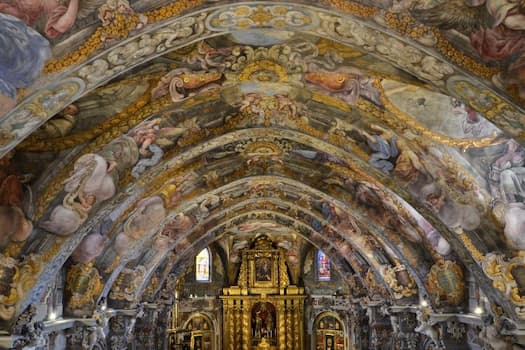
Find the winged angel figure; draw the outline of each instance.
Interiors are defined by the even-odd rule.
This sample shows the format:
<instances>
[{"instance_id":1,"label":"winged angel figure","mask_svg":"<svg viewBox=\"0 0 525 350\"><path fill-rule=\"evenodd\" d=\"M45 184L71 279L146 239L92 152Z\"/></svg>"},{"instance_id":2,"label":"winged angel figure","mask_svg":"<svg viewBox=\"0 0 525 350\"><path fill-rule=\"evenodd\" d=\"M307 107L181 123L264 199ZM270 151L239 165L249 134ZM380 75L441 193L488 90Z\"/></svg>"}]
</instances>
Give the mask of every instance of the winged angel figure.
<instances>
[{"instance_id":1,"label":"winged angel figure","mask_svg":"<svg viewBox=\"0 0 525 350\"><path fill-rule=\"evenodd\" d=\"M414 9L410 11L414 17L424 23L435 26L444 30L454 29L469 36L472 45L483 59L490 61L497 61L508 65L506 71L493 78L494 83L499 86L505 86L516 85L521 98L525 99L525 0L447 0L432 8L426 9Z\"/></svg>"},{"instance_id":2,"label":"winged angel figure","mask_svg":"<svg viewBox=\"0 0 525 350\"><path fill-rule=\"evenodd\" d=\"M27 87L38 78L46 60L51 57L50 44L48 40L57 38L71 29L77 20L86 17L104 4L107 0L0 0L0 46L2 53L0 57L0 116L12 109L16 102L16 89Z\"/></svg>"}]
</instances>

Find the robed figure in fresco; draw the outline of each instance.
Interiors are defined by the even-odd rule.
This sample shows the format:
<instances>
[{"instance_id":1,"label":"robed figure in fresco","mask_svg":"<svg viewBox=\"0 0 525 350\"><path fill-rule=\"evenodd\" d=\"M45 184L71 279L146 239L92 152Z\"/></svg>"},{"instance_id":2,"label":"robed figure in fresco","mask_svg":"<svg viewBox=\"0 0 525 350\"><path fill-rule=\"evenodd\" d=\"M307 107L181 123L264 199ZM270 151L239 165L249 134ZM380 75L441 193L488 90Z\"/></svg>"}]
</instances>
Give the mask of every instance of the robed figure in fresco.
<instances>
[{"instance_id":1,"label":"robed figure in fresco","mask_svg":"<svg viewBox=\"0 0 525 350\"><path fill-rule=\"evenodd\" d=\"M523 0L448 0L439 2L437 6L429 9L411 9L411 13L422 22L428 25L435 25L444 30L455 29L469 36L471 45L484 60L495 62L504 62L508 64L505 70L493 77L493 83L507 87L515 86L521 99L525 99L525 6Z\"/></svg>"},{"instance_id":2,"label":"robed figure in fresco","mask_svg":"<svg viewBox=\"0 0 525 350\"><path fill-rule=\"evenodd\" d=\"M0 117L12 109L16 103L16 90L30 86L39 76L46 62L51 56L50 44L48 39L55 39L70 30L75 23L78 17L84 17L106 1L104 0L0 0L0 47L2 52L0 56Z\"/></svg>"},{"instance_id":3,"label":"robed figure in fresco","mask_svg":"<svg viewBox=\"0 0 525 350\"><path fill-rule=\"evenodd\" d=\"M39 75L45 62L51 55L50 45L46 38L55 38L66 32L74 25L79 8L79 0L71 0L65 5L63 1L51 0L0 0L0 46L2 50L0 57L0 116L9 110L16 104L16 89L29 86ZM38 21L45 23L42 29L43 35L34 29Z\"/></svg>"}]
</instances>

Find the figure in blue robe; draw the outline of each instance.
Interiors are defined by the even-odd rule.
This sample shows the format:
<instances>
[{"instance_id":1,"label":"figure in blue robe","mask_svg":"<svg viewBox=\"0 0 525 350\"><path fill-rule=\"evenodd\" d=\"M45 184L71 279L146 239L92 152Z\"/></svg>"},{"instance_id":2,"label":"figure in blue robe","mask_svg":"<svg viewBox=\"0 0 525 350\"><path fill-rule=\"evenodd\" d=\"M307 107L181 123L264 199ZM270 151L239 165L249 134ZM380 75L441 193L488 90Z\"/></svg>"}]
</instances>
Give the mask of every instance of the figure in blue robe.
<instances>
[{"instance_id":1,"label":"figure in blue robe","mask_svg":"<svg viewBox=\"0 0 525 350\"><path fill-rule=\"evenodd\" d=\"M372 166L381 170L384 174L389 174L394 167L394 163L392 162L399 154L396 144L397 138L396 136L392 137L389 141L386 141L378 135L374 135L366 141L373 152L369 161Z\"/></svg>"},{"instance_id":2,"label":"figure in blue robe","mask_svg":"<svg viewBox=\"0 0 525 350\"><path fill-rule=\"evenodd\" d=\"M28 87L37 79L40 74L47 59L51 58L51 53L49 41L35 30L19 19L10 15L0 13L0 94L1 94L16 100L16 89Z\"/></svg>"}]
</instances>

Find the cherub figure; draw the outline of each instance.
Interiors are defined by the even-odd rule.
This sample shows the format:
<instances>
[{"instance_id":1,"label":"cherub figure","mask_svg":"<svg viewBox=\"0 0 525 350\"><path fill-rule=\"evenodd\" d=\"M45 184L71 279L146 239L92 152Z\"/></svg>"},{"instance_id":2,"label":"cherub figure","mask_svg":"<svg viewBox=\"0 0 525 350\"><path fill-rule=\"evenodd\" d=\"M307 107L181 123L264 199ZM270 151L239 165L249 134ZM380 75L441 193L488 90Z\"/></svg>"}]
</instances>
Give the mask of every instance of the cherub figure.
<instances>
[{"instance_id":1,"label":"cherub figure","mask_svg":"<svg viewBox=\"0 0 525 350\"><path fill-rule=\"evenodd\" d=\"M139 153L144 156L148 155L148 149L150 145L155 143L160 133L160 125L161 119L157 118L152 120L142 123L130 132L129 136L133 138L140 147Z\"/></svg>"}]
</instances>

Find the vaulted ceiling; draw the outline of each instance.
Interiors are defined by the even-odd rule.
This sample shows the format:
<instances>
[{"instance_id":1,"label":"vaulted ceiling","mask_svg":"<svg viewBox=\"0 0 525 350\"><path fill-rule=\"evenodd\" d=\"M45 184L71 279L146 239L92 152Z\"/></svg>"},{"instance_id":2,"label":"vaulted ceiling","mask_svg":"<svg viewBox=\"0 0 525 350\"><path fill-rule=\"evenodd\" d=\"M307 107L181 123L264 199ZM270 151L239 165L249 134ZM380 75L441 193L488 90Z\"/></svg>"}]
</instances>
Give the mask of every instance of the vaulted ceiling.
<instances>
[{"instance_id":1,"label":"vaulted ceiling","mask_svg":"<svg viewBox=\"0 0 525 350\"><path fill-rule=\"evenodd\" d=\"M350 285L360 284L370 293L402 305L426 298L435 310L461 310L465 301L465 275L470 274L507 316L519 323L525 316L522 276L525 220L525 158L524 69L525 35L519 21L525 10L512 1L500 8L491 0L473 7L460 1L346 1L300 2L140 1L123 2L83 1L74 27L51 43L52 55L33 82L17 87L16 106L0 119L2 170L0 218L2 238L1 318L7 328L30 303L38 302L67 260L70 314L90 314L99 299L114 291L114 303L140 302L153 274L160 276L156 291L171 270L181 275L199 250L229 235L232 250L240 233L286 230L326 252ZM39 66L22 50L15 52L25 64ZM81 284L77 276L89 276Z\"/></svg>"}]
</instances>

